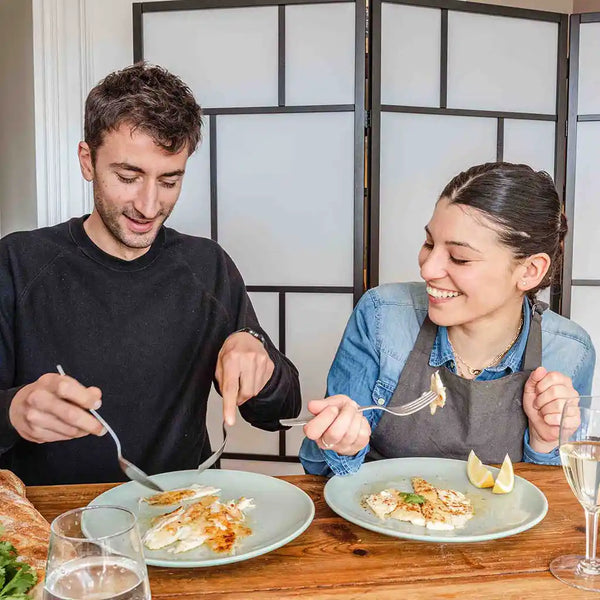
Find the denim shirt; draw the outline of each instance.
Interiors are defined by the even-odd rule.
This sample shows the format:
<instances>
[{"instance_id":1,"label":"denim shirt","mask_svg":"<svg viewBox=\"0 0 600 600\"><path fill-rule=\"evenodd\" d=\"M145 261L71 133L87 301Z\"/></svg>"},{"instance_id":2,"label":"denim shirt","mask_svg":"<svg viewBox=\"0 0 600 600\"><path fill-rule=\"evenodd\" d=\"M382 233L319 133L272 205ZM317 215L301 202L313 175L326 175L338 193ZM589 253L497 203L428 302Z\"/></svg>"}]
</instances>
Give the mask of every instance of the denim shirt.
<instances>
[{"instance_id":1,"label":"denim shirt","mask_svg":"<svg viewBox=\"0 0 600 600\"><path fill-rule=\"evenodd\" d=\"M390 401L407 359L413 347L428 310L428 300L424 283L385 284L368 290L358 303L348 323L327 378L327 395L346 394L361 406L374 404L385 405ZM570 377L577 392L582 395L590 395L595 361L595 351L589 335L577 324L547 309L542 316L542 364L549 371L558 371ZM311 440L305 438L300 449L300 459L307 473L323 475L339 474L344 475L358 472L369 450L368 445L354 456L342 456L331 450L322 450ZM480 380L496 379L521 369L531 320L531 308L528 301L523 302L523 329L517 340L499 363L482 371L476 378ZM433 367L446 367L456 373L453 354L445 327L439 327L428 364ZM561 464L557 448L547 454L535 452L529 444L529 430L525 431L523 461L541 464ZM365 415L373 431L381 417L381 411L367 411Z\"/></svg>"}]
</instances>

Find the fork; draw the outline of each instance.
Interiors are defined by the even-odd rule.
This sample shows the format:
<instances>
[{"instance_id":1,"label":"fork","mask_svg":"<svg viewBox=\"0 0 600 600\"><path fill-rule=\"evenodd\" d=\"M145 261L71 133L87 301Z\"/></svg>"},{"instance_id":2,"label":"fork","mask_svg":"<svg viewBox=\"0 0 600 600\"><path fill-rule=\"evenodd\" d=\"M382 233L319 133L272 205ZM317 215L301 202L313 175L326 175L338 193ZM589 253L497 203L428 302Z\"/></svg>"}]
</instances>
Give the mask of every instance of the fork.
<instances>
[{"instance_id":1,"label":"fork","mask_svg":"<svg viewBox=\"0 0 600 600\"><path fill-rule=\"evenodd\" d=\"M372 405L358 408L358 412L364 412L370 410L380 410L391 414L395 416L407 416L415 413L421 410L430 404L438 395L436 392L430 391L423 394L416 399L395 409L391 409L384 406ZM291 419L280 419L280 424L284 426L298 426L307 424L314 416Z\"/></svg>"},{"instance_id":2,"label":"fork","mask_svg":"<svg viewBox=\"0 0 600 600\"><path fill-rule=\"evenodd\" d=\"M217 450L197 467L197 472L200 473L204 471L213 465L220 457L225 447L227 440L227 432L224 421L222 427L224 437L221 445L218 450Z\"/></svg>"},{"instance_id":3,"label":"fork","mask_svg":"<svg viewBox=\"0 0 600 600\"><path fill-rule=\"evenodd\" d=\"M165 491L150 479L147 474L138 467L123 457L122 454L121 444L119 439L113 430L95 409L88 409L91 414L102 424L113 439L116 445L118 462L121 469L129 479L136 481L144 486L159 492ZM64 377L65 373L61 365L57 365L57 372Z\"/></svg>"}]
</instances>

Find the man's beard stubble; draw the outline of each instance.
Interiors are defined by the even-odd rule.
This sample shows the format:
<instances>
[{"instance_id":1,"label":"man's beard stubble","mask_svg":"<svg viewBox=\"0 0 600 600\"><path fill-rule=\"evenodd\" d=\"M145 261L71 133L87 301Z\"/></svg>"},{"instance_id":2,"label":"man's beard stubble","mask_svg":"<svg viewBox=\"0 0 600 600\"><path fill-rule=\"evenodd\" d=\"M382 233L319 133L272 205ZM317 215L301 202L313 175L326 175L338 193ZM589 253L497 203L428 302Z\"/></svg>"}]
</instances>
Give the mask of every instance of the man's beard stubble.
<instances>
[{"instance_id":1,"label":"man's beard stubble","mask_svg":"<svg viewBox=\"0 0 600 600\"><path fill-rule=\"evenodd\" d=\"M105 203L104 198L94 182L93 191L95 209L109 232L118 242L127 247L136 249L149 248L155 240L161 225L162 225L172 212L172 207L168 212L162 209L153 220L160 224L157 228L155 223L153 227L148 233L138 234L125 230L119 222L119 218L122 214L129 218L142 220L146 218L136 210L133 206L122 208L110 207Z\"/></svg>"}]
</instances>

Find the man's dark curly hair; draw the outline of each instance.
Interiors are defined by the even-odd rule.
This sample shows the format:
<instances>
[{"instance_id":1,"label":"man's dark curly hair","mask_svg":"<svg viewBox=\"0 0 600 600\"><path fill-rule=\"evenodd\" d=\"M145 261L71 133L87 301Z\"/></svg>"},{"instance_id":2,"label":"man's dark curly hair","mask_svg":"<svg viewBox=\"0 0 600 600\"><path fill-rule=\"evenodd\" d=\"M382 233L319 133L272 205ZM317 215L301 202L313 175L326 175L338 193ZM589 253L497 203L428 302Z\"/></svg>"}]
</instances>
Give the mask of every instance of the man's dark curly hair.
<instances>
[{"instance_id":1,"label":"man's dark curly hair","mask_svg":"<svg viewBox=\"0 0 600 600\"><path fill-rule=\"evenodd\" d=\"M166 151L175 153L187 146L188 156L195 150L200 140L202 123L200 106L196 102L190 89L176 76L159 66L140 62L108 75L90 91L85 104L85 113L84 136L94 162L98 148L102 145L104 134L126 123L132 127L132 131L139 130L151 136L157 144Z\"/></svg>"}]
</instances>

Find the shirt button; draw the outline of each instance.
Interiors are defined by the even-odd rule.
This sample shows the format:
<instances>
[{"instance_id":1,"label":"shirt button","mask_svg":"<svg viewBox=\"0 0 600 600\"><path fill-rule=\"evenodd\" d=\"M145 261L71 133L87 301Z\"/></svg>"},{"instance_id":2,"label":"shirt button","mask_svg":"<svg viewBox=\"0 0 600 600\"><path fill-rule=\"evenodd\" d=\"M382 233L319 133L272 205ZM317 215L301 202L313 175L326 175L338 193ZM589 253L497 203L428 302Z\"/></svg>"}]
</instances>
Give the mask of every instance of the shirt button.
<instances>
[{"instance_id":1,"label":"shirt button","mask_svg":"<svg viewBox=\"0 0 600 600\"><path fill-rule=\"evenodd\" d=\"M377 400L377 404L381 406L383 406L385 403L385 399L383 398L378 398Z\"/></svg>"}]
</instances>

